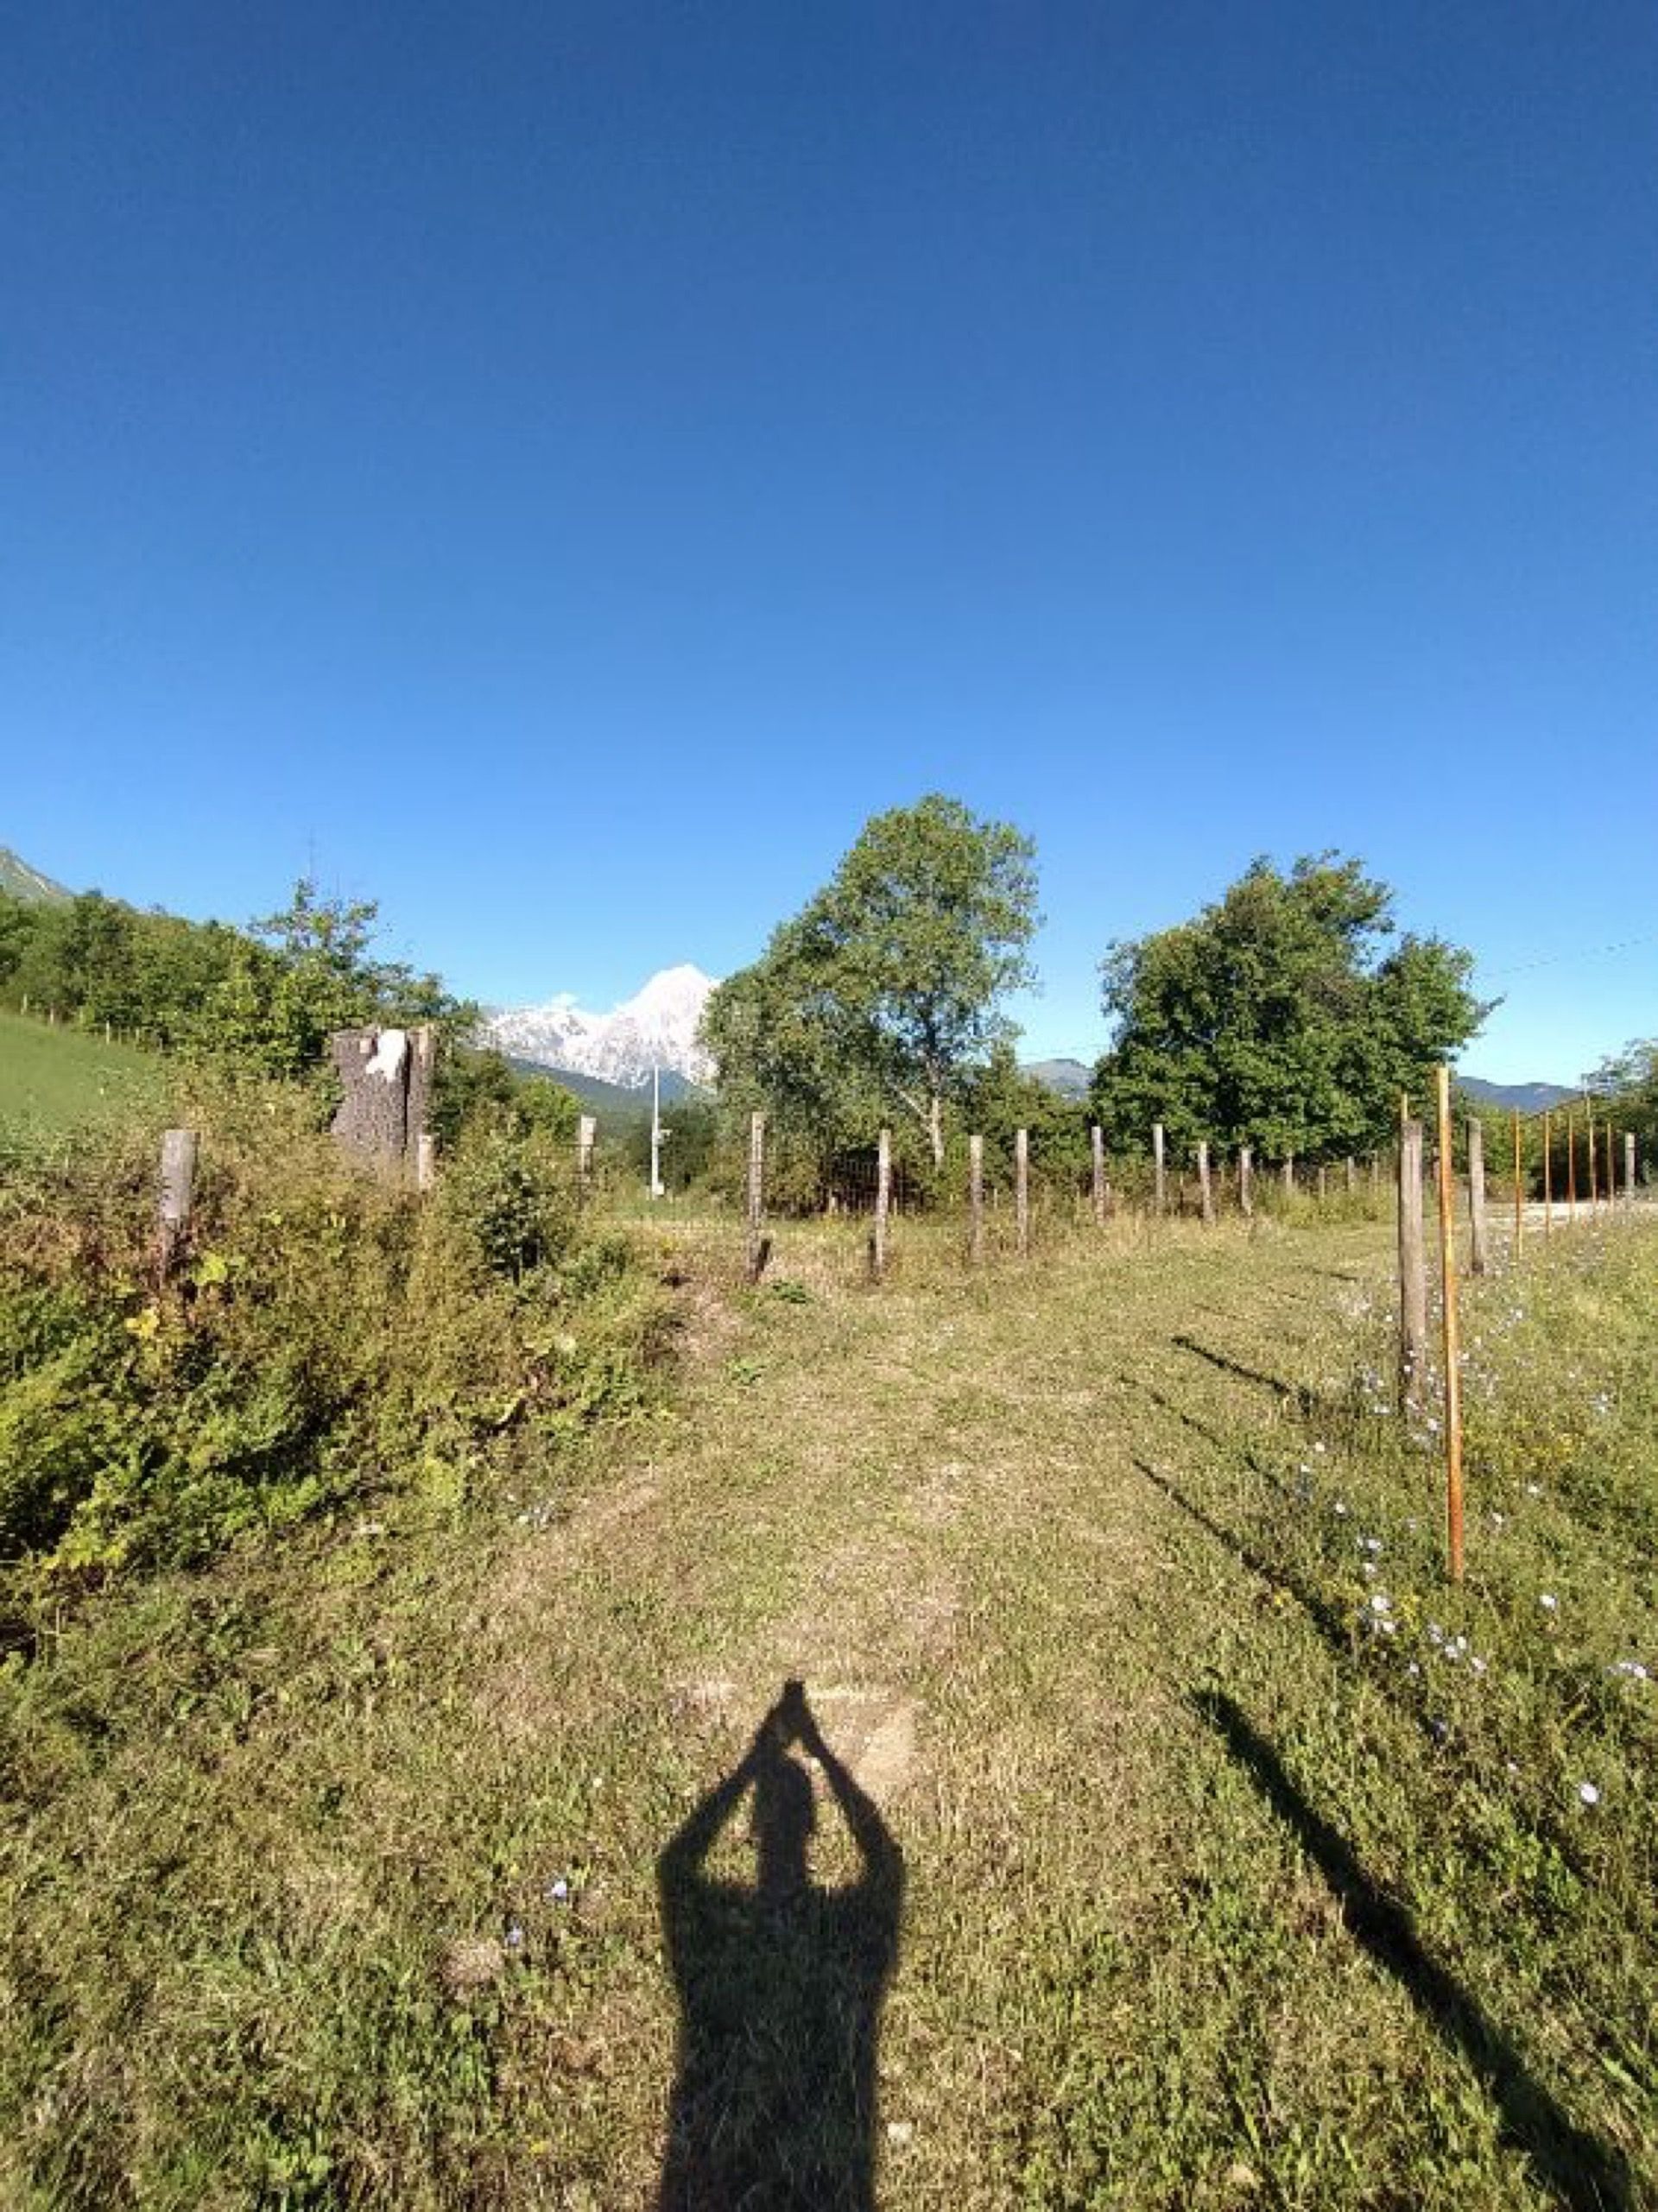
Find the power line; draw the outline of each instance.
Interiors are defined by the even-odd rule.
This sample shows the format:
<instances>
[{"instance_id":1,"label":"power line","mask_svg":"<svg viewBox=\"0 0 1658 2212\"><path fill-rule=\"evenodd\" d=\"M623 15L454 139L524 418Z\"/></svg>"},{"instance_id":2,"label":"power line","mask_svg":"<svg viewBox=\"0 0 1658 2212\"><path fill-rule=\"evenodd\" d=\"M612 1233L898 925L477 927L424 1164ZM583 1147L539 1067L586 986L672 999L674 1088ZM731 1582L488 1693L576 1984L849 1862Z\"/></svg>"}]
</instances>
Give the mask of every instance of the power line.
<instances>
[{"instance_id":1,"label":"power line","mask_svg":"<svg viewBox=\"0 0 1658 2212\"><path fill-rule=\"evenodd\" d=\"M1507 976L1531 972L1548 966L1607 956L1658 943L1658 932L1648 934L1597 947L1585 948L1544 956L1529 961L1493 970L1481 970L1482 976L1494 981Z\"/></svg>"}]
</instances>

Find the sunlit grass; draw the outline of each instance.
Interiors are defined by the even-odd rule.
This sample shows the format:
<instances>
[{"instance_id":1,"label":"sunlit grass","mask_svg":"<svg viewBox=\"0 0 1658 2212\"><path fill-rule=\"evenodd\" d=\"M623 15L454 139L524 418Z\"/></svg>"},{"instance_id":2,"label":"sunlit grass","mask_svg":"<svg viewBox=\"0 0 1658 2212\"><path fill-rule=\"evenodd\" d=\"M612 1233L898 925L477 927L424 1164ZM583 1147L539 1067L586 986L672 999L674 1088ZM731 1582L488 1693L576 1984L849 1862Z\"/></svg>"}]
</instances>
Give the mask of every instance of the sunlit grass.
<instances>
[{"instance_id":1,"label":"sunlit grass","mask_svg":"<svg viewBox=\"0 0 1658 2212\"><path fill-rule=\"evenodd\" d=\"M165 1085L165 1064L154 1055L68 1026L52 1027L35 1018L0 1011L0 1142L54 1136L90 1125L113 1125L159 1100Z\"/></svg>"},{"instance_id":2,"label":"sunlit grass","mask_svg":"<svg viewBox=\"0 0 1658 2212\"><path fill-rule=\"evenodd\" d=\"M886 2208L1639 2205L1658 2196L1650 1766L1658 1617L1654 1567L1658 1237L1647 1227L1583 1231L1468 1292L1468 1580L1444 1582L1438 1447L1393 1418L1385 1228L1040 1221L1035 1257L966 1270L956 1224L901 1223L888 1283L869 1285L864 1223L778 1224L766 1280L742 1285L740 1222L656 1216L636 1233L679 1286L689 1365L677 1400L518 1486L436 1521L413 1501L189 1578L107 1592L4 1675L6 1977L0 2000L0 2195L20 2203L634 2207L651 2201L675 2066L676 2007L657 1917L656 1857L792 1676L879 1800L908 1867L904 1927L880 2038L877 2201ZM831 1826L819 1868L845 1869Z\"/></svg>"}]
</instances>

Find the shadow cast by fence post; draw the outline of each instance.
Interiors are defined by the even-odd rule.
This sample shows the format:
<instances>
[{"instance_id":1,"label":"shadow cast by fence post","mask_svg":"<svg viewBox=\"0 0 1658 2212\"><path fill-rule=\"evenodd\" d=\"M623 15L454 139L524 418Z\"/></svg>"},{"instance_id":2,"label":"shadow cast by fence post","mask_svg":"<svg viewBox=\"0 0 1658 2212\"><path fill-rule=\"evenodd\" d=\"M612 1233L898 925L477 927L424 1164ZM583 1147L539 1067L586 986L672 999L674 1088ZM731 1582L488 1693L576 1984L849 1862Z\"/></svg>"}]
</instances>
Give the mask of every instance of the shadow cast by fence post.
<instances>
[{"instance_id":1,"label":"shadow cast by fence post","mask_svg":"<svg viewBox=\"0 0 1658 2212\"><path fill-rule=\"evenodd\" d=\"M1356 1636L1335 1608L1315 1595L1294 1571L1281 1562L1271 1562L1188 1496L1172 1478L1160 1471L1137 1453L1130 1460L1136 1471L1161 1492L1164 1498L1219 1545L1231 1552L1247 1571L1272 1589L1285 1590L1302 1609L1313 1627L1336 1656L1350 1659L1355 1648Z\"/></svg>"},{"instance_id":2,"label":"shadow cast by fence post","mask_svg":"<svg viewBox=\"0 0 1658 2212\"><path fill-rule=\"evenodd\" d=\"M1466 2058L1498 2107L1503 2134L1530 2159L1535 2179L1566 2212L1623 2212L1633 2203L1628 2168L1621 2155L1576 2126L1528 2069L1514 2045L1490 2022L1469 1993L1425 1950L1408 1914L1369 1877L1351 1846L1307 1802L1290 1779L1276 1754L1230 1697L1206 1691L1193 1697L1195 1710L1250 1778L1315 1866L1339 1904L1347 1930L1374 1960L1395 1977L1440 2038Z\"/></svg>"},{"instance_id":3,"label":"shadow cast by fence post","mask_svg":"<svg viewBox=\"0 0 1658 2212\"><path fill-rule=\"evenodd\" d=\"M825 1741L799 1683L790 1683L762 1722L743 1760L699 1804L657 1861L664 1942L680 2007L678 2057L657 2212L728 2212L737 2207L874 2212L877 2108L876 2067L881 2007L897 1955L904 1880L903 1858L873 1803ZM832 1891L812 1884L807 1855L817 1817L812 1781L795 1749L815 1762L862 1861L857 1880ZM751 1792L757 1876L752 1886L711 1878L706 1864L723 1830Z\"/></svg>"},{"instance_id":4,"label":"shadow cast by fence post","mask_svg":"<svg viewBox=\"0 0 1658 2212\"><path fill-rule=\"evenodd\" d=\"M1175 1331L1169 1340L1174 1348L1201 1359L1228 1375L1271 1391L1282 1401L1292 1406L1301 1419L1309 1420L1326 1408L1326 1400L1310 1387L1269 1373L1242 1362L1228 1353L1208 1345L1186 1331Z\"/></svg>"}]
</instances>

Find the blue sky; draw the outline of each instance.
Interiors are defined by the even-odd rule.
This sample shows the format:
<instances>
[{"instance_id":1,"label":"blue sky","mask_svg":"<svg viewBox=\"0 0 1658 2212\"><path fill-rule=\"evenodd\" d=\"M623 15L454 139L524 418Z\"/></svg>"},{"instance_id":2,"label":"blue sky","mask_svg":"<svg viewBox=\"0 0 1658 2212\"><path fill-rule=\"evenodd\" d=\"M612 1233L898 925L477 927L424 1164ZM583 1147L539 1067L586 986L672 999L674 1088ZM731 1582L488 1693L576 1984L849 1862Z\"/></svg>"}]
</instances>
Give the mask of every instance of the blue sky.
<instances>
[{"instance_id":1,"label":"blue sky","mask_svg":"<svg viewBox=\"0 0 1658 2212\"><path fill-rule=\"evenodd\" d=\"M736 966L824 879L870 812L940 787L1035 836L1043 876L1042 995L1023 1009L1032 1052L1098 1050L1096 965L1107 941L1181 919L1261 853L1355 850L1397 889L1402 921L1472 945L1502 1008L1467 1064L1497 1078L1571 1078L1658 1019L1650 857L1657 821L1658 18L1646 4L1139 4L522 6L58 5L14 15L0 96L0 840L69 882L233 920L278 906L299 871L381 901L389 945L494 1002L573 992L606 1005L673 959Z\"/></svg>"}]
</instances>

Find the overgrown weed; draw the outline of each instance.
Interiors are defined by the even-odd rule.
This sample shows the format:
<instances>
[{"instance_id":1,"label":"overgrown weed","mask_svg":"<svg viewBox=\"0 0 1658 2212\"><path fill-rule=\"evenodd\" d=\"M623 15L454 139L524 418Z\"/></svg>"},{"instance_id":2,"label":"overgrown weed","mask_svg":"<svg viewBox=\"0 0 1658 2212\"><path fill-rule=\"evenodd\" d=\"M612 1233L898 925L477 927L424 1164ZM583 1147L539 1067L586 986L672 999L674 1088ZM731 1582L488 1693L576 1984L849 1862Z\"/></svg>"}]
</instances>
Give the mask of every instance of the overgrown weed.
<instances>
[{"instance_id":1,"label":"overgrown weed","mask_svg":"<svg viewBox=\"0 0 1658 2212\"><path fill-rule=\"evenodd\" d=\"M645 1400L668 1322L665 1300L622 1239L582 1213L568 1166L542 1139L482 1126L465 1141L437 1197L429 1202L353 1166L313 1127L307 1103L276 1087L218 1086L192 1102L202 1140L192 1235L166 1283L157 1279L152 1129L87 1135L12 1160L0 1204L0 1535L14 1591L41 1596L118 1570L187 1562L327 1509L407 1491L459 1502L487 1470Z\"/></svg>"}]
</instances>

